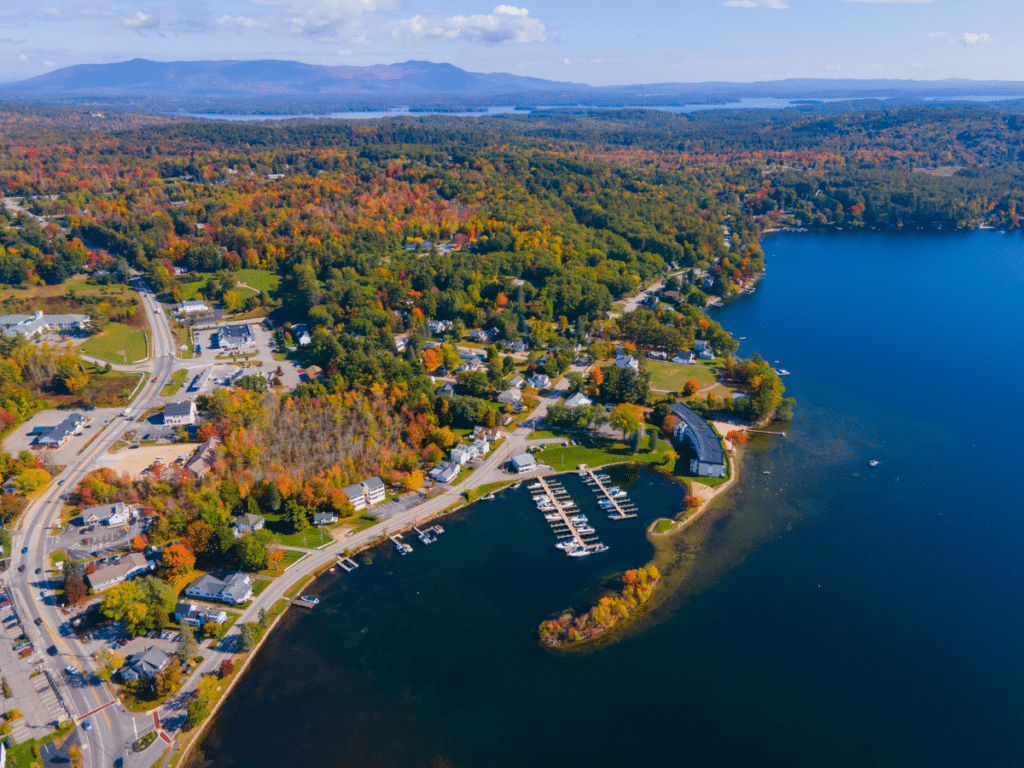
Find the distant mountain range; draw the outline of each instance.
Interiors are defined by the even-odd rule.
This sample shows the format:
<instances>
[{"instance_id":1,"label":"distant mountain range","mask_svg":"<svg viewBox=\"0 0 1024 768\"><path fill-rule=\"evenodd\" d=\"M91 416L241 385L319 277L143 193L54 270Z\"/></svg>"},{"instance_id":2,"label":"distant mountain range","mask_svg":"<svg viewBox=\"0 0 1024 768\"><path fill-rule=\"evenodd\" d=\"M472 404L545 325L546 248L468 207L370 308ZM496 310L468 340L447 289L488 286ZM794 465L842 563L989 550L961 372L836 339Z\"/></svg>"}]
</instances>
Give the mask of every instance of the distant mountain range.
<instances>
[{"instance_id":1,"label":"distant mountain range","mask_svg":"<svg viewBox=\"0 0 1024 768\"><path fill-rule=\"evenodd\" d=\"M421 108L503 106L518 104L529 106L662 106L731 101L740 98L781 98L795 100L887 98L903 101L933 98L952 99L983 96L1024 97L1024 82L949 80L940 81L795 79L752 83L707 82L701 83L663 83L601 87L500 73L472 73L449 64L418 61L364 67L315 65L283 60L154 62L142 58L118 63L69 66L28 80L0 85L0 99L23 102L144 106L157 109L220 109L224 111L260 111L286 108L322 112L334 109L392 107L405 104Z\"/></svg>"}]
</instances>

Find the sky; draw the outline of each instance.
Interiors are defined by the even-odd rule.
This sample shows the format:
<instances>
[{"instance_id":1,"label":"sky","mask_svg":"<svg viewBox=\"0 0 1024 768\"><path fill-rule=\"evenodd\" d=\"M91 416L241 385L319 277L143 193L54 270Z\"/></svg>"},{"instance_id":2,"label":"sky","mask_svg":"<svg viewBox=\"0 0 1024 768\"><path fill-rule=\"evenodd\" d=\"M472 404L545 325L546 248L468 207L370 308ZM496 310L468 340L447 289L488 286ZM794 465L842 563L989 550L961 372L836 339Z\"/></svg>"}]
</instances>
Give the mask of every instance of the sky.
<instances>
[{"instance_id":1,"label":"sky","mask_svg":"<svg viewBox=\"0 0 1024 768\"><path fill-rule=\"evenodd\" d=\"M494 4L494 0L221 0L0 0L0 82L24 79L73 64L117 62L139 57L162 61L216 59L283 59L330 65L390 64L412 59L451 63L470 71L501 72L595 85L621 85L656 82L753 81L793 78L860 78L1024 80L1024 2L1020 0L609 0L528 0L527 5Z\"/></svg>"}]
</instances>

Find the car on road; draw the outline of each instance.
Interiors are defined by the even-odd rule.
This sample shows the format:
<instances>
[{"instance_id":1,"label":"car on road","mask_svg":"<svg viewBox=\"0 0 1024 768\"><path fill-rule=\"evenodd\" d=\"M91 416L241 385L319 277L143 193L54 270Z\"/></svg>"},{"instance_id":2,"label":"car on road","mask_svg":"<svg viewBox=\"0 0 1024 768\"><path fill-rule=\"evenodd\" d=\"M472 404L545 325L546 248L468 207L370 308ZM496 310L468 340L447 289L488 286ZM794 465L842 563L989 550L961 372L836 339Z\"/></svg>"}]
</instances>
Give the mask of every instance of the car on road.
<instances>
[{"instance_id":1,"label":"car on road","mask_svg":"<svg viewBox=\"0 0 1024 768\"><path fill-rule=\"evenodd\" d=\"M28 547L23 547L21 551L23 555L28 553Z\"/></svg>"},{"instance_id":2,"label":"car on road","mask_svg":"<svg viewBox=\"0 0 1024 768\"><path fill-rule=\"evenodd\" d=\"M20 572L24 572L26 570L26 566L23 564L18 567L18 571Z\"/></svg>"},{"instance_id":3,"label":"car on road","mask_svg":"<svg viewBox=\"0 0 1024 768\"><path fill-rule=\"evenodd\" d=\"M90 720L87 719L82 721L82 726L83 730L87 731L91 730L92 725L90 721Z\"/></svg>"},{"instance_id":4,"label":"car on road","mask_svg":"<svg viewBox=\"0 0 1024 768\"><path fill-rule=\"evenodd\" d=\"M42 598L46 598L50 595L49 594L48 590L44 589L40 591L40 593Z\"/></svg>"},{"instance_id":5,"label":"car on road","mask_svg":"<svg viewBox=\"0 0 1024 768\"><path fill-rule=\"evenodd\" d=\"M58 481L58 486L62 486L65 482L63 479Z\"/></svg>"},{"instance_id":6,"label":"car on road","mask_svg":"<svg viewBox=\"0 0 1024 768\"><path fill-rule=\"evenodd\" d=\"M35 569L35 574L38 575L42 573L42 569L41 567Z\"/></svg>"},{"instance_id":7,"label":"car on road","mask_svg":"<svg viewBox=\"0 0 1024 768\"><path fill-rule=\"evenodd\" d=\"M38 617L34 620L34 624L37 626L41 626L43 622L42 617Z\"/></svg>"},{"instance_id":8,"label":"car on road","mask_svg":"<svg viewBox=\"0 0 1024 768\"><path fill-rule=\"evenodd\" d=\"M58 651L55 645L51 645L47 650L47 654L51 656L56 656L58 655Z\"/></svg>"},{"instance_id":9,"label":"car on road","mask_svg":"<svg viewBox=\"0 0 1024 768\"><path fill-rule=\"evenodd\" d=\"M68 665L65 669L65 672L69 675L73 676L77 673L77 669L73 666Z\"/></svg>"}]
</instances>

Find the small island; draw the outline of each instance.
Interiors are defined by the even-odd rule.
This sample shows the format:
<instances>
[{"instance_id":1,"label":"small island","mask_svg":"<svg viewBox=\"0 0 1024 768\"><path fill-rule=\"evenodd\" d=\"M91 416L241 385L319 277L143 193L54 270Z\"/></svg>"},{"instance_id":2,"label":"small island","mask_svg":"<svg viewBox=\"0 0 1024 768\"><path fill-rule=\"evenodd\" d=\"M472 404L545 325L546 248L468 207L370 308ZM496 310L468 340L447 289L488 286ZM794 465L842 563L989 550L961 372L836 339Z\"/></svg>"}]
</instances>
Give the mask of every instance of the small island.
<instances>
[{"instance_id":1,"label":"small island","mask_svg":"<svg viewBox=\"0 0 1024 768\"><path fill-rule=\"evenodd\" d=\"M537 629L541 643L553 646L569 646L589 640L610 629L629 617L649 599L660 579L660 574L655 565L633 570L627 570L622 577L623 587L619 595L603 597L586 613L574 618L571 611L558 618L542 622Z\"/></svg>"}]
</instances>

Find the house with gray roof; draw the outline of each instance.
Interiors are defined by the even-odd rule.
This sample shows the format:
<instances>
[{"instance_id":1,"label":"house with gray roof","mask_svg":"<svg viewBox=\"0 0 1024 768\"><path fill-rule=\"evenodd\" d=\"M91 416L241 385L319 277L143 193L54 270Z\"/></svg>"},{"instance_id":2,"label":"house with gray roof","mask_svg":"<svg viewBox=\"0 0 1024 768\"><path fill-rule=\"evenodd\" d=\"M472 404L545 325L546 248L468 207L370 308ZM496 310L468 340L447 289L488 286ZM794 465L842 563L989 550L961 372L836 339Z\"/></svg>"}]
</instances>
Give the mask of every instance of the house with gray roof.
<instances>
[{"instance_id":1,"label":"house with gray roof","mask_svg":"<svg viewBox=\"0 0 1024 768\"><path fill-rule=\"evenodd\" d=\"M382 480L376 476L365 479L361 484L366 497L367 505L372 506L384 501L386 497L386 487Z\"/></svg>"},{"instance_id":2,"label":"house with gray roof","mask_svg":"<svg viewBox=\"0 0 1024 768\"><path fill-rule=\"evenodd\" d=\"M565 400L565 406L572 408L586 407L592 405L593 401L582 392L577 392Z\"/></svg>"},{"instance_id":3,"label":"house with gray roof","mask_svg":"<svg viewBox=\"0 0 1024 768\"><path fill-rule=\"evenodd\" d=\"M253 588L250 583L250 578L246 573L236 572L221 579L209 574L203 576L190 584L184 591L185 596L237 605L245 602L252 597Z\"/></svg>"},{"instance_id":4,"label":"house with gray roof","mask_svg":"<svg viewBox=\"0 0 1024 768\"><path fill-rule=\"evenodd\" d=\"M228 351L234 351L246 348L252 348L256 346L256 341L254 333L249 323L242 325L230 325L222 326L216 334L217 346L221 349Z\"/></svg>"},{"instance_id":5,"label":"house with gray roof","mask_svg":"<svg viewBox=\"0 0 1024 768\"><path fill-rule=\"evenodd\" d=\"M343 491L346 495L351 503L355 511L359 511L365 508L367 505L365 492L361 484L356 483L344 488Z\"/></svg>"},{"instance_id":6,"label":"house with gray roof","mask_svg":"<svg viewBox=\"0 0 1024 768\"><path fill-rule=\"evenodd\" d=\"M71 437L81 433L87 418L80 414L75 413L70 415L57 425L43 432L37 439L38 444L45 447L60 447Z\"/></svg>"},{"instance_id":7,"label":"house with gray roof","mask_svg":"<svg viewBox=\"0 0 1024 768\"><path fill-rule=\"evenodd\" d=\"M197 413L196 406L193 401L187 400L185 401L165 404L163 410L163 419L165 425L191 425L195 424Z\"/></svg>"},{"instance_id":8,"label":"house with gray roof","mask_svg":"<svg viewBox=\"0 0 1024 768\"><path fill-rule=\"evenodd\" d=\"M148 560L140 553L132 553L121 557L117 561L99 565L95 572L86 576L89 585L96 593L154 569L156 564Z\"/></svg>"},{"instance_id":9,"label":"house with gray roof","mask_svg":"<svg viewBox=\"0 0 1024 768\"><path fill-rule=\"evenodd\" d=\"M321 525L326 525L338 522L338 515L332 512L319 512L313 514L313 524L318 526Z\"/></svg>"},{"instance_id":10,"label":"house with gray roof","mask_svg":"<svg viewBox=\"0 0 1024 768\"><path fill-rule=\"evenodd\" d=\"M0 315L0 332L9 337L22 336L29 337L44 333L52 330L64 332L79 331L85 330L91 318L87 315L67 314L56 314L46 315L40 310L31 315L15 314Z\"/></svg>"},{"instance_id":11,"label":"house with gray roof","mask_svg":"<svg viewBox=\"0 0 1024 768\"><path fill-rule=\"evenodd\" d=\"M201 608L193 603L183 601L176 604L174 615L177 622L187 624L194 627L200 627L208 622L223 624L227 619L226 611Z\"/></svg>"},{"instance_id":12,"label":"house with gray roof","mask_svg":"<svg viewBox=\"0 0 1024 768\"><path fill-rule=\"evenodd\" d=\"M695 475L707 477L724 477L726 473L725 455L719 437L707 421L683 403L674 403L669 406L671 411L679 420L673 430L673 438L692 447L697 456L691 460L691 472Z\"/></svg>"},{"instance_id":13,"label":"house with gray roof","mask_svg":"<svg viewBox=\"0 0 1024 768\"><path fill-rule=\"evenodd\" d=\"M233 528L235 538L240 538L245 535L255 532L264 528L265 520L262 516L248 513L235 517L230 526Z\"/></svg>"},{"instance_id":14,"label":"house with gray roof","mask_svg":"<svg viewBox=\"0 0 1024 768\"><path fill-rule=\"evenodd\" d=\"M131 657L128 662L120 671L121 678L127 681L134 681L144 677L151 680L156 678L170 663L170 656L156 646L152 646L145 651Z\"/></svg>"},{"instance_id":15,"label":"house with gray roof","mask_svg":"<svg viewBox=\"0 0 1024 768\"><path fill-rule=\"evenodd\" d=\"M428 477L440 483L449 483L457 477L461 469L459 465L448 461L441 461L435 468L428 473Z\"/></svg>"}]
</instances>

